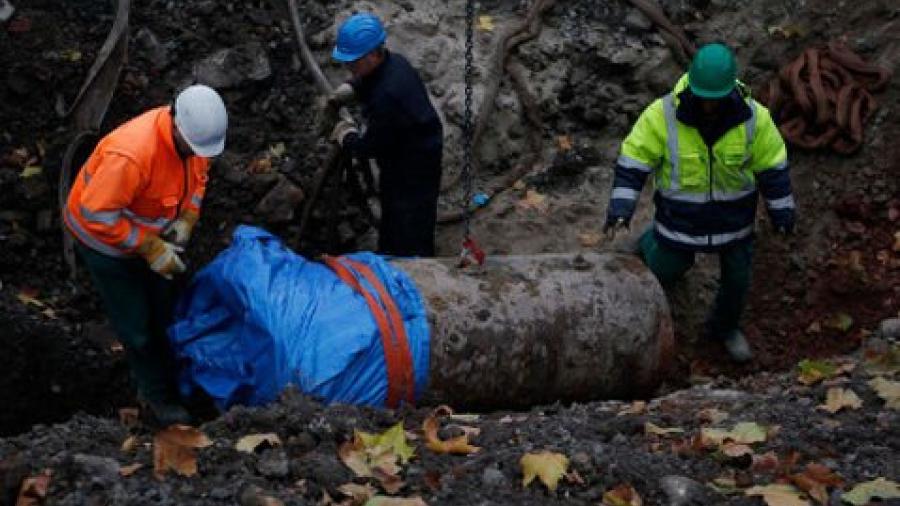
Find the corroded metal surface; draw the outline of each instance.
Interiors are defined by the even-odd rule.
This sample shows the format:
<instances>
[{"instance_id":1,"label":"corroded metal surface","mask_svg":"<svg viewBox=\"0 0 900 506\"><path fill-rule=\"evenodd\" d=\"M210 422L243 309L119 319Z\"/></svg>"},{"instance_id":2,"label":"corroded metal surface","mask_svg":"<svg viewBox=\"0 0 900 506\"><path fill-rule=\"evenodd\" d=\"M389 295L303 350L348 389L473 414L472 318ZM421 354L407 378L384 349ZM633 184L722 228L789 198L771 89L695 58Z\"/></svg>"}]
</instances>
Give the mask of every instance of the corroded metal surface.
<instances>
[{"instance_id":1,"label":"corroded metal surface","mask_svg":"<svg viewBox=\"0 0 900 506\"><path fill-rule=\"evenodd\" d=\"M633 255L605 253L601 254L492 257L483 272L459 271L451 259L394 260L394 264L409 274L418 284L428 307L431 330L431 382L427 402L440 402L470 409L516 407L552 402L627 397L649 393L657 386L672 357L673 339L671 317L664 293L651 272Z\"/></svg>"}]
</instances>

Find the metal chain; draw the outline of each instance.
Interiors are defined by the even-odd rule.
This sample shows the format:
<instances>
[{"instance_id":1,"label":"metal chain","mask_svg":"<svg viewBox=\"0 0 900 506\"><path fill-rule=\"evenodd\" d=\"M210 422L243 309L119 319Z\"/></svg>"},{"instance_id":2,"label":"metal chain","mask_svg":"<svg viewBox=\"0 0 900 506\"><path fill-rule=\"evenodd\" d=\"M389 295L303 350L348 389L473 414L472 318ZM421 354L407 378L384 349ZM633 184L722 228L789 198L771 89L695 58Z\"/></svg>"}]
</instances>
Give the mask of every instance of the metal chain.
<instances>
[{"instance_id":1,"label":"metal chain","mask_svg":"<svg viewBox=\"0 0 900 506\"><path fill-rule=\"evenodd\" d=\"M471 204L473 189L472 158L473 127L472 112L473 78L473 59L475 8L475 0L466 0L466 31L465 54L465 68L464 75L465 93L462 142L463 156L462 176L464 184L463 208L464 212L465 238L470 236Z\"/></svg>"}]
</instances>

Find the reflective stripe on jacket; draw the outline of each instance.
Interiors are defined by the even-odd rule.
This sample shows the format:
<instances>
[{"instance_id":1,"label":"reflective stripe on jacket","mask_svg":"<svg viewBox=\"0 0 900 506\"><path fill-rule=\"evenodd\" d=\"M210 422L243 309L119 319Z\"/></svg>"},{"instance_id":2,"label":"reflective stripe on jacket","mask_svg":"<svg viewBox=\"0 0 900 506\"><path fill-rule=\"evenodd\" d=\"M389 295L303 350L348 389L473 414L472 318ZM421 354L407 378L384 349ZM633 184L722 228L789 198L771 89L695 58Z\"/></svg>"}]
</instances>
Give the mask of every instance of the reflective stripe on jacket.
<instances>
[{"instance_id":1,"label":"reflective stripe on jacket","mask_svg":"<svg viewBox=\"0 0 900 506\"><path fill-rule=\"evenodd\" d=\"M734 96L743 114L709 146L698 129L681 121L676 113L679 106L679 95L688 87L686 74L679 81L671 93L655 101L646 108L623 143L617 163L615 180L610 202L610 216L630 218L646 178L652 175L655 185L655 231L658 238L670 246L693 250L717 250L734 242L752 239L759 189L767 202L770 213L794 208L784 142L767 109L755 101L739 86L740 97Z\"/></svg>"},{"instance_id":2,"label":"reflective stripe on jacket","mask_svg":"<svg viewBox=\"0 0 900 506\"><path fill-rule=\"evenodd\" d=\"M160 107L146 112L122 125L101 140L74 180L62 218L74 236L87 246L101 253L112 256L130 256L149 234L158 234L184 210L189 209L199 213L206 187L209 159L194 156L182 161L176 150L172 133L172 118L168 107Z\"/></svg>"}]
</instances>

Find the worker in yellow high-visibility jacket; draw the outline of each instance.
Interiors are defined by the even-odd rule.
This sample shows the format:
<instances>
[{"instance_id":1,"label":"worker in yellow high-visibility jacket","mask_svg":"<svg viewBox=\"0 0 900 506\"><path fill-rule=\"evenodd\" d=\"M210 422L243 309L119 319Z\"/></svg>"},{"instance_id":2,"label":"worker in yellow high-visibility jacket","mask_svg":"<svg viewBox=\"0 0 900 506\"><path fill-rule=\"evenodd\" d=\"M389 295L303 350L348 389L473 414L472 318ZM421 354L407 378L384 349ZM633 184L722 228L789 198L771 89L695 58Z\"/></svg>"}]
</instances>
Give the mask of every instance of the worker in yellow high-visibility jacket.
<instances>
[{"instance_id":1,"label":"worker in yellow high-visibility jacket","mask_svg":"<svg viewBox=\"0 0 900 506\"><path fill-rule=\"evenodd\" d=\"M627 226L634 212L639 195L648 176L654 176L656 213L652 228L640 238L639 253L663 285L667 287L682 277L693 264L696 252L719 253L721 269L721 280L714 308L707 321L708 337L721 341L734 361L745 362L752 359L752 350L738 326L750 284L752 249L757 202L761 193L766 202L770 218L776 230L785 234L792 233L795 221L795 204L791 188L785 144L767 109L751 98L748 89L737 80L737 65L731 50L722 44L709 44L700 49L693 60L689 72L679 80L672 91L646 108L623 143L617 163L605 228L610 235Z\"/></svg>"}]
</instances>

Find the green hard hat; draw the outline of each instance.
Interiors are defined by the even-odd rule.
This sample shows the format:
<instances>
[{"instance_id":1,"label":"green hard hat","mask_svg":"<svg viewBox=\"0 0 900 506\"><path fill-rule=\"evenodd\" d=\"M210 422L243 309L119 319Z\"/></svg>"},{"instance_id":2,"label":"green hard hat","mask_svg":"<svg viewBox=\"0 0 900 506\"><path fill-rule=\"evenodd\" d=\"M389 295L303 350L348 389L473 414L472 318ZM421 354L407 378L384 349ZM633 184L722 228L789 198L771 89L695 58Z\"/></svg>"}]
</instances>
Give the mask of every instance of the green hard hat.
<instances>
[{"instance_id":1,"label":"green hard hat","mask_svg":"<svg viewBox=\"0 0 900 506\"><path fill-rule=\"evenodd\" d=\"M690 67L688 80L691 91L697 96L705 98L721 98L727 95L736 87L737 65L732 51L725 45L718 43L712 43L704 46L699 49L694 57Z\"/></svg>"}]
</instances>

